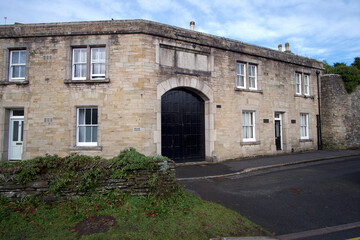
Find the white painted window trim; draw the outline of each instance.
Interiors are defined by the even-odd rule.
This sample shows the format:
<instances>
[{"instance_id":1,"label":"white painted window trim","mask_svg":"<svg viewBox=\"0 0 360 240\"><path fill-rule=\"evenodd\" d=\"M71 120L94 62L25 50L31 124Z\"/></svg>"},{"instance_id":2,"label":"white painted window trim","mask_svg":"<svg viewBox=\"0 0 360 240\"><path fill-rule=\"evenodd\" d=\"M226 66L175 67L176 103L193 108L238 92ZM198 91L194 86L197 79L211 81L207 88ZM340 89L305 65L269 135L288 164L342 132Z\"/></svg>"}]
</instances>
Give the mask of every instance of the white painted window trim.
<instances>
[{"instance_id":1,"label":"white painted window trim","mask_svg":"<svg viewBox=\"0 0 360 240\"><path fill-rule=\"evenodd\" d=\"M246 89L246 81L247 83L246 72L247 64L242 62L237 62L236 65L236 87L240 89ZM241 77L243 77L243 83L244 85L242 86L238 84L238 79L239 75ZM240 66L244 67L243 68L243 72L244 72L243 74L239 73Z\"/></svg>"},{"instance_id":2,"label":"white painted window trim","mask_svg":"<svg viewBox=\"0 0 360 240\"><path fill-rule=\"evenodd\" d=\"M248 72L249 89L252 90L257 90L257 65L253 64L248 64L249 71ZM254 78L254 83L255 87L250 87L250 78ZM254 74L252 77L250 74L251 70L250 72L250 67L254 67Z\"/></svg>"},{"instance_id":3,"label":"white painted window trim","mask_svg":"<svg viewBox=\"0 0 360 240\"><path fill-rule=\"evenodd\" d=\"M303 82L304 86L304 95L309 96L310 96L310 75L308 74L304 74L304 78Z\"/></svg>"},{"instance_id":4,"label":"white painted window trim","mask_svg":"<svg viewBox=\"0 0 360 240\"><path fill-rule=\"evenodd\" d=\"M99 125L97 124L85 124L85 123L80 125L79 122L79 113L80 109L99 109L96 107L78 107L76 111L76 146L98 146L98 131ZM79 142L79 128L82 127L97 127L97 142ZM98 116L97 116L99 119L99 111L96 112L98 112Z\"/></svg>"},{"instance_id":5,"label":"white painted window trim","mask_svg":"<svg viewBox=\"0 0 360 240\"><path fill-rule=\"evenodd\" d=\"M303 139L309 139L309 114L307 113L300 113L300 138ZM302 131L305 127L305 135L303 135L303 131ZM303 121L304 119L305 121L305 122Z\"/></svg>"},{"instance_id":6,"label":"white painted window trim","mask_svg":"<svg viewBox=\"0 0 360 240\"><path fill-rule=\"evenodd\" d=\"M242 111L242 138L243 142L254 142L256 141L255 132L255 112L253 111ZM244 128L246 127L252 127L252 138L245 138L244 135ZM252 121L251 125L244 125L244 113L249 114L250 117Z\"/></svg>"},{"instance_id":7,"label":"white painted window trim","mask_svg":"<svg viewBox=\"0 0 360 240\"><path fill-rule=\"evenodd\" d=\"M26 50L10 50L9 53L10 53L9 66L9 81L24 81L26 78L26 72L27 56L26 57L27 53ZM20 52L18 53L25 52L25 63L18 63L14 64L12 63L13 57L13 53L15 53L16 52ZM25 68L24 77L14 78L12 77L13 73L13 66L15 67L19 67L24 66Z\"/></svg>"},{"instance_id":8,"label":"white painted window trim","mask_svg":"<svg viewBox=\"0 0 360 240\"><path fill-rule=\"evenodd\" d=\"M94 47L90 49L91 55L90 72L90 76L91 80L101 79L105 79L106 71L106 47ZM103 74L93 74L93 64L100 64L104 65L104 70L105 70ZM105 53L104 59L99 58L94 61L93 56L93 51L97 50L99 49L104 49L104 55Z\"/></svg>"},{"instance_id":9,"label":"white painted window trim","mask_svg":"<svg viewBox=\"0 0 360 240\"><path fill-rule=\"evenodd\" d=\"M301 95L302 93L302 82L301 80L302 74L298 72L295 72L295 87L296 93L297 95Z\"/></svg>"},{"instance_id":10,"label":"white painted window trim","mask_svg":"<svg viewBox=\"0 0 360 240\"><path fill-rule=\"evenodd\" d=\"M87 71L88 67L87 60L87 48L73 48L72 51L72 79L75 80L86 80L87 78ZM85 76L77 77L75 77L75 66L77 65L85 65ZM80 50L80 53L84 51L85 49L85 61L83 61L75 62L75 52Z\"/></svg>"}]
</instances>

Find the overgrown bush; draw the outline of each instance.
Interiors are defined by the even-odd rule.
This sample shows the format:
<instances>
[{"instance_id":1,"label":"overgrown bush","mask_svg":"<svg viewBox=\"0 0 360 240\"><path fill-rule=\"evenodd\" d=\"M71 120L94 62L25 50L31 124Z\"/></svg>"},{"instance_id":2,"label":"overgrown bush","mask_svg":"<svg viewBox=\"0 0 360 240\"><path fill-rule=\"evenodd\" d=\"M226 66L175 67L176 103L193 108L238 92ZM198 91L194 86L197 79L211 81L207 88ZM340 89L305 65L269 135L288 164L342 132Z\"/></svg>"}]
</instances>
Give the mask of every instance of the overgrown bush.
<instances>
[{"instance_id":1,"label":"overgrown bush","mask_svg":"<svg viewBox=\"0 0 360 240\"><path fill-rule=\"evenodd\" d=\"M0 182L6 182L10 180L19 184L25 184L33 181L37 179L42 175L48 176L47 179L51 179L49 183L49 193L60 194L63 189L70 184L73 184L77 192L88 193L92 193L98 185L100 180L105 178L120 179L129 179L143 172L144 173L151 170L158 169L157 174L154 174L149 177L148 183L152 191L153 195L160 195L164 192L171 190L172 188L164 183L160 183L162 178L158 175L165 175L169 174L169 159L162 156L146 156L138 152L133 147L120 152L120 154L111 159L105 159L98 156L94 157L83 155L72 154L65 157L60 157L57 155L48 155L24 161L11 163L7 162L0 163Z\"/></svg>"},{"instance_id":2,"label":"overgrown bush","mask_svg":"<svg viewBox=\"0 0 360 240\"><path fill-rule=\"evenodd\" d=\"M348 66L344 63L336 63L332 66L324 62L325 73L328 74L337 74L341 75L344 82L345 88L348 93L354 92L356 88L360 83L360 58L356 57L354 61L351 66Z\"/></svg>"}]
</instances>

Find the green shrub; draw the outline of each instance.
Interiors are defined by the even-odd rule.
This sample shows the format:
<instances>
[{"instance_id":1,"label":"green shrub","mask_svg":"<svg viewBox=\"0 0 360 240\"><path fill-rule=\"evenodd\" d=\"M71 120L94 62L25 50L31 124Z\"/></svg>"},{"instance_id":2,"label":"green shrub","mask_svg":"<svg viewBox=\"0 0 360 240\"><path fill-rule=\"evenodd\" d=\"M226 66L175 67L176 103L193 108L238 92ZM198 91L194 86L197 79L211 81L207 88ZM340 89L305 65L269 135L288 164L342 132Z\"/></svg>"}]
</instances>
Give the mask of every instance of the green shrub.
<instances>
[{"instance_id":1,"label":"green shrub","mask_svg":"<svg viewBox=\"0 0 360 240\"><path fill-rule=\"evenodd\" d=\"M120 152L120 154L109 160L97 156L95 157L74 154L64 157L60 157L56 155L47 155L43 157L37 157L33 159L14 163L2 163L0 166L0 172L4 179L8 179L15 176L15 181L20 184L25 184L34 181L41 175L47 175L50 180L48 192L59 195L67 185L75 184L75 190L78 192L92 193L104 177L119 179L129 178L138 174L142 171L145 173L151 170L160 170L157 174L162 175L169 174L169 159L162 156L146 156L138 152L133 147ZM171 188L164 183L159 183L161 178L155 173L149 176L148 184L155 195L159 193L167 192Z\"/></svg>"},{"instance_id":2,"label":"green shrub","mask_svg":"<svg viewBox=\"0 0 360 240\"><path fill-rule=\"evenodd\" d=\"M336 63L332 66L324 62L325 73L328 74L337 74L341 75L344 82L345 88L348 93L354 92L356 88L360 83L360 58L355 58L355 60L353 64L352 62L352 66L348 66L344 63Z\"/></svg>"}]
</instances>

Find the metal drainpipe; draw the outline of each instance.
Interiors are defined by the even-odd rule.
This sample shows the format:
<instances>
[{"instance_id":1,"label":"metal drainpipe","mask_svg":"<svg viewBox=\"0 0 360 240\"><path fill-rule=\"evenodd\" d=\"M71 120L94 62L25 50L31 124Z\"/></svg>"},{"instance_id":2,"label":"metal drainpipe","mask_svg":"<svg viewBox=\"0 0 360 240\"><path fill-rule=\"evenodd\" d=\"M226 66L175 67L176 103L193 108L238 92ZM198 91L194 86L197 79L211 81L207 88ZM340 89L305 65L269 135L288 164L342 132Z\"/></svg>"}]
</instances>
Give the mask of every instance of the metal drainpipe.
<instances>
[{"instance_id":1,"label":"metal drainpipe","mask_svg":"<svg viewBox=\"0 0 360 240\"><path fill-rule=\"evenodd\" d=\"M318 146L318 150L322 150L322 139L321 122L321 113L320 96L320 90L319 77L320 71L317 70L316 72L317 78L317 84L318 102L318 134L317 138Z\"/></svg>"}]
</instances>

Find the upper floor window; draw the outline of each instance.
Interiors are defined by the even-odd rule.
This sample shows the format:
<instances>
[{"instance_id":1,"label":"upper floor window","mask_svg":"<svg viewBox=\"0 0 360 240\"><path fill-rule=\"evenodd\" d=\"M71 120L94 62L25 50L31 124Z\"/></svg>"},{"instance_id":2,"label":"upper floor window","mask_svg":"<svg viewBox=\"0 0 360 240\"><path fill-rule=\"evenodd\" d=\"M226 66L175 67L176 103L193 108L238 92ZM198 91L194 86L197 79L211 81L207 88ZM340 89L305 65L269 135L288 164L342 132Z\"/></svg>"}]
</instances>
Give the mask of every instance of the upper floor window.
<instances>
[{"instance_id":1,"label":"upper floor window","mask_svg":"<svg viewBox=\"0 0 360 240\"><path fill-rule=\"evenodd\" d=\"M105 79L106 65L105 67L106 61L106 52L105 47L96 47L92 48L73 48L72 69L72 80L82 80L91 79L89 80L98 79ZM87 57L90 49L90 58Z\"/></svg>"},{"instance_id":2,"label":"upper floor window","mask_svg":"<svg viewBox=\"0 0 360 240\"><path fill-rule=\"evenodd\" d=\"M249 88L252 89L257 89L257 78L256 65L249 64L249 68L248 66L249 72L248 70L249 74L248 78L249 80Z\"/></svg>"},{"instance_id":3,"label":"upper floor window","mask_svg":"<svg viewBox=\"0 0 360 240\"><path fill-rule=\"evenodd\" d=\"M242 114L242 125L243 141L255 141L255 112L249 111L243 111Z\"/></svg>"},{"instance_id":4,"label":"upper floor window","mask_svg":"<svg viewBox=\"0 0 360 240\"><path fill-rule=\"evenodd\" d=\"M86 79L87 71L87 49L85 48L75 48L77 49L73 49L73 62L72 66L73 74L73 79L80 80L84 80Z\"/></svg>"},{"instance_id":5,"label":"upper floor window","mask_svg":"<svg viewBox=\"0 0 360 240\"><path fill-rule=\"evenodd\" d=\"M104 78L105 78L105 48L92 48L91 51L91 79Z\"/></svg>"},{"instance_id":6,"label":"upper floor window","mask_svg":"<svg viewBox=\"0 0 360 240\"><path fill-rule=\"evenodd\" d=\"M242 63L238 62L236 66L236 87L245 89L248 88L251 90L256 90L257 88L257 66L253 64Z\"/></svg>"},{"instance_id":7,"label":"upper floor window","mask_svg":"<svg viewBox=\"0 0 360 240\"><path fill-rule=\"evenodd\" d=\"M10 62L9 81L21 81L25 80L26 72L26 50L11 50L10 53Z\"/></svg>"},{"instance_id":8,"label":"upper floor window","mask_svg":"<svg viewBox=\"0 0 360 240\"><path fill-rule=\"evenodd\" d=\"M304 95L310 95L310 75L306 74L304 74L304 82L303 80L304 86Z\"/></svg>"},{"instance_id":9,"label":"upper floor window","mask_svg":"<svg viewBox=\"0 0 360 240\"><path fill-rule=\"evenodd\" d=\"M295 77L296 83L295 82L296 86L296 94L302 95L300 94L302 94L301 81L301 73L295 73Z\"/></svg>"},{"instance_id":10,"label":"upper floor window","mask_svg":"<svg viewBox=\"0 0 360 240\"><path fill-rule=\"evenodd\" d=\"M237 63L237 72L236 87L241 88L246 88L246 65L243 63Z\"/></svg>"},{"instance_id":11,"label":"upper floor window","mask_svg":"<svg viewBox=\"0 0 360 240\"><path fill-rule=\"evenodd\" d=\"M295 75L295 85L296 95L301 95L310 96L310 74L303 73L299 72L296 72Z\"/></svg>"}]
</instances>

